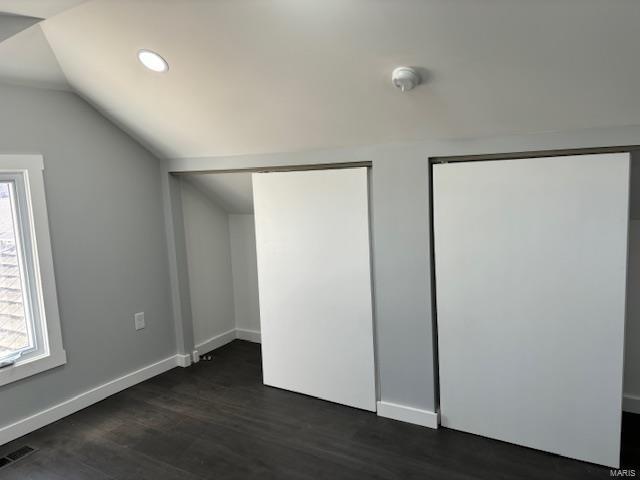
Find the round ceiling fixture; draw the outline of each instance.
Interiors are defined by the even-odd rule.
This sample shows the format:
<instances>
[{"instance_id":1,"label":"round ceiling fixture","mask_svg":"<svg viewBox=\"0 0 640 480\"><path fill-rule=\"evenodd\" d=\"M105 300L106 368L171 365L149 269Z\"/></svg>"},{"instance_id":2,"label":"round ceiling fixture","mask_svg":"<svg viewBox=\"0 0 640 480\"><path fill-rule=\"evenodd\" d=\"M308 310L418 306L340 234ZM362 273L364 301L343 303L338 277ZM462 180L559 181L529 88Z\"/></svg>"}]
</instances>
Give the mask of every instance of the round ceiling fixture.
<instances>
[{"instance_id":1,"label":"round ceiling fixture","mask_svg":"<svg viewBox=\"0 0 640 480\"><path fill-rule=\"evenodd\" d=\"M155 72L160 72L160 73L168 71L169 66L165 59L158 54L149 50L143 49L138 52L138 58L141 63L147 68Z\"/></svg>"},{"instance_id":2,"label":"round ceiling fixture","mask_svg":"<svg viewBox=\"0 0 640 480\"><path fill-rule=\"evenodd\" d=\"M419 74L414 68L410 67L397 67L392 73L392 80L393 84L403 92L411 90L421 83L421 79Z\"/></svg>"}]
</instances>

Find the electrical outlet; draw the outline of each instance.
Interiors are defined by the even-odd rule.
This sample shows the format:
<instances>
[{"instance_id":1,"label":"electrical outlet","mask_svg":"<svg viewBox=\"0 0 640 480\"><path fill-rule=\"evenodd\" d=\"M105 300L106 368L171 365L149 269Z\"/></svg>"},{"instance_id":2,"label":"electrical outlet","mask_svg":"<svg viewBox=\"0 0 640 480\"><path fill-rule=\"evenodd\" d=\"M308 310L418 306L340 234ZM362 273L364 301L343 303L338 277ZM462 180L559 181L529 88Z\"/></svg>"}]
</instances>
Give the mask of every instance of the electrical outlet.
<instances>
[{"instance_id":1,"label":"electrical outlet","mask_svg":"<svg viewBox=\"0 0 640 480\"><path fill-rule=\"evenodd\" d=\"M144 329L146 326L145 318L144 316L144 312L139 312L141 313L136 313L134 316L134 321L135 329L138 330Z\"/></svg>"}]
</instances>

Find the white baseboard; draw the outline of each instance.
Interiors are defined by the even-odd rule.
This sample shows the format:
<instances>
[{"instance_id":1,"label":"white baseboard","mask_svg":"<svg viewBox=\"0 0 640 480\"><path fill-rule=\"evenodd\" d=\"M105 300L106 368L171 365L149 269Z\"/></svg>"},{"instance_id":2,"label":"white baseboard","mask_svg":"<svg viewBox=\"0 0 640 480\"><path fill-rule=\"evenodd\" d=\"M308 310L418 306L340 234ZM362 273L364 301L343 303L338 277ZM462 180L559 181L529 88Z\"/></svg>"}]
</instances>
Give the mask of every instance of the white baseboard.
<instances>
[{"instance_id":1,"label":"white baseboard","mask_svg":"<svg viewBox=\"0 0 640 480\"><path fill-rule=\"evenodd\" d=\"M0 445L4 444L38 429L100 401L116 393L171 369L177 366L178 362L177 356L173 355L161 361L154 363L98 386L14 423L0 427Z\"/></svg>"},{"instance_id":2,"label":"white baseboard","mask_svg":"<svg viewBox=\"0 0 640 480\"><path fill-rule=\"evenodd\" d=\"M191 355L187 354L176 354L175 357L176 361L176 365L184 368L190 366L192 363L192 359Z\"/></svg>"},{"instance_id":3,"label":"white baseboard","mask_svg":"<svg viewBox=\"0 0 640 480\"><path fill-rule=\"evenodd\" d=\"M260 343L261 339L260 331L238 328L234 328L213 337L205 341L195 345L195 352L199 355L203 355L219 348L227 344L236 339L241 339L256 343ZM180 366L188 366L192 363L188 355L184 355L185 359L185 364L180 364Z\"/></svg>"},{"instance_id":4,"label":"white baseboard","mask_svg":"<svg viewBox=\"0 0 640 480\"><path fill-rule=\"evenodd\" d=\"M413 407L406 406L383 401L379 401L377 404L377 415L383 417L423 426L435 429L437 429L439 424L439 414L431 411L418 409Z\"/></svg>"},{"instance_id":5,"label":"white baseboard","mask_svg":"<svg viewBox=\"0 0 640 480\"><path fill-rule=\"evenodd\" d=\"M236 328L236 338L256 343L261 343L261 332L256 330Z\"/></svg>"},{"instance_id":6,"label":"white baseboard","mask_svg":"<svg viewBox=\"0 0 640 480\"><path fill-rule=\"evenodd\" d=\"M632 395L628 394L624 394L623 399L623 411L629 412L637 414L640 414L640 396Z\"/></svg>"},{"instance_id":7,"label":"white baseboard","mask_svg":"<svg viewBox=\"0 0 640 480\"><path fill-rule=\"evenodd\" d=\"M195 349L198 353L200 355L210 352L227 344L236 339L236 329L234 328L206 340L205 341L195 345Z\"/></svg>"}]
</instances>

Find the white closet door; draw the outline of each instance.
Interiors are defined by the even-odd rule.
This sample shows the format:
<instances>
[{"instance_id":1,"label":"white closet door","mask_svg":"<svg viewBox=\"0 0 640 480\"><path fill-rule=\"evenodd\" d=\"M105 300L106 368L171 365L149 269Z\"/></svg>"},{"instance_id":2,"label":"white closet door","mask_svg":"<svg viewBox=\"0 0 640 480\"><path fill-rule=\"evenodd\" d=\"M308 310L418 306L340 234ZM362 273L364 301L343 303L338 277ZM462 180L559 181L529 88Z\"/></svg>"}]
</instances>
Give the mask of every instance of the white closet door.
<instances>
[{"instance_id":1,"label":"white closet door","mask_svg":"<svg viewBox=\"0 0 640 480\"><path fill-rule=\"evenodd\" d=\"M621 416L629 187L629 154L605 154L434 165L433 171L435 251L441 422L445 426L616 468L619 463Z\"/></svg>"},{"instance_id":2,"label":"white closet door","mask_svg":"<svg viewBox=\"0 0 640 480\"><path fill-rule=\"evenodd\" d=\"M265 384L368 410L375 411L375 382L369 237L367 172L365 168L333 170L263 173L253 174L253 182L261 326L263 374Z\"/></svg>"}]
</instances>

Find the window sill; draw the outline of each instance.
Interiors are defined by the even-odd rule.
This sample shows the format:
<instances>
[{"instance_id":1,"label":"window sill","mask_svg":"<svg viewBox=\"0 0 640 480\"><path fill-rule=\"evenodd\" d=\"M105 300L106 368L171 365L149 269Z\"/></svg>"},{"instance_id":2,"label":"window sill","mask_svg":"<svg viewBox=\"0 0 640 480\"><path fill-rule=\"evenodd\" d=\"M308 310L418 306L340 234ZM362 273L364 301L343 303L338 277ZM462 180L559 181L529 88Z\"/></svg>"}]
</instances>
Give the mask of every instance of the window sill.
<instances>
[{"instance_id":1,"label":"window sill","mask_svg":"<svg viewBox=\"0 0 640 480\"><path fill-rule=\"evenodd\" d=\"M11 383L31 376L62 365L66 363L66 354L63 349L57 352L53 352L46 356L35 357L25 361L19 362L14 365L0 369L0 386L6 385Z\"/></svg>"}]
</instances>

